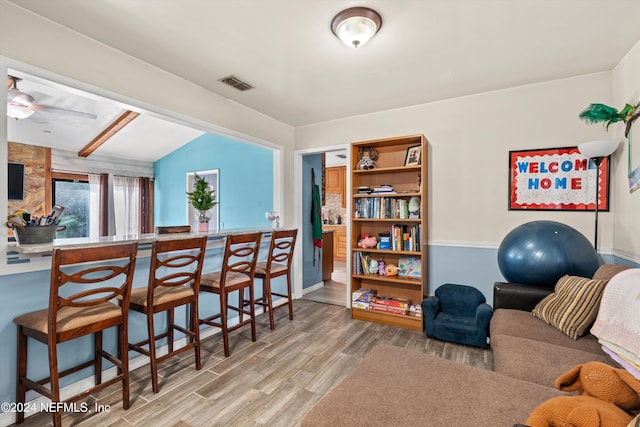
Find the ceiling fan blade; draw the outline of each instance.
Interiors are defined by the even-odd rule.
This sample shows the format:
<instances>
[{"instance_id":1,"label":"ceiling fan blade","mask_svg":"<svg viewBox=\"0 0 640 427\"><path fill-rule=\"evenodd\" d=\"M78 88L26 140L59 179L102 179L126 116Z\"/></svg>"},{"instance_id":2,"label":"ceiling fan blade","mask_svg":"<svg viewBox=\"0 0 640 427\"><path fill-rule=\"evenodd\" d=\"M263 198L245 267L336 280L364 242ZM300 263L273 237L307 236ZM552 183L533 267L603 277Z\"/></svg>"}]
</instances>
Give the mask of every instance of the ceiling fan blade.
<instances>
[{"instance_id":1,"label":"ceiling fan blade","mask_svg":"<svg viewBox=\"0 0 640 427\"><path fill-rule=\"evenodd\" d=\"M96 119L98 115L91 113L83 112L74 110L57 107L42 105L33 104L29 107L36 111L50 112L63 114L66 115L70 115L81 118L92 119Z\"/></svg>"},{"instance_id":2,"label":"ceiling fan blade","mask_svg":"<svg viewBox=\"0 0 640 427\"><path fill-rule=\"evenodd\" d=\"M9 89L7 92L7 98L8 102L18 105L27 106L27 107L32 105L35 99L30 95L26 93L20 91L16 89Z\"/></svg>"}]
</instances>

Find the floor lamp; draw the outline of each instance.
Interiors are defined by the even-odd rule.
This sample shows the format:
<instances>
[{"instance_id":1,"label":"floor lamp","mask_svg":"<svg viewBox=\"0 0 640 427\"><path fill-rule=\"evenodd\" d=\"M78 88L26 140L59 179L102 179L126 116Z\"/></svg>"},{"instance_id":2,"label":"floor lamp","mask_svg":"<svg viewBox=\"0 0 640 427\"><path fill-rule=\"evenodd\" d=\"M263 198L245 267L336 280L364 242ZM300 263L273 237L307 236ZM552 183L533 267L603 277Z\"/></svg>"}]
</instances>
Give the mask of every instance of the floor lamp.
<instances>
[{"instance_id":1,"label":"floor lamp","mask_svg":"<svg viewBox=\"0 0 640 427\"><path fill-rule=\"evenodd\" d=\"M620 140L595 140L578 144L577 148L582 155L590 159L597 167L596 175L595 196L595 229L594 248L597 253L598 227L599 188L600 176L600 166L604 158L616 151L620 143Z\"/></svg>"}]
</instances>

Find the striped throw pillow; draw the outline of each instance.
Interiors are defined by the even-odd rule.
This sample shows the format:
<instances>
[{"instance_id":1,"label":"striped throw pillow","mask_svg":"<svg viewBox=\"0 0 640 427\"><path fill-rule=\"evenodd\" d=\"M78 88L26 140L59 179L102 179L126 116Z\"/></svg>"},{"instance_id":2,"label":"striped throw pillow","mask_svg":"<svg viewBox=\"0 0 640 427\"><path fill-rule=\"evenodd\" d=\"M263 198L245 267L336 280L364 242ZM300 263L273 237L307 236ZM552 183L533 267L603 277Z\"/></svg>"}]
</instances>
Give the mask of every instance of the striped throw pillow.
<instances>
[{"instance_id":1,"label":"striped throw pillow","mask_svg":"<svg viewBox=\"0 0 640 427\"><path fill-rule=\"evenodd\" d=\"M538 303L532 313L536 317L555 327L570 337L576 339L584 334L588 327L594 322L597 315L602 294L607 281L589 279L581 277L566 275L559 279L553 292Z\"/></svg>"}]
</instances>

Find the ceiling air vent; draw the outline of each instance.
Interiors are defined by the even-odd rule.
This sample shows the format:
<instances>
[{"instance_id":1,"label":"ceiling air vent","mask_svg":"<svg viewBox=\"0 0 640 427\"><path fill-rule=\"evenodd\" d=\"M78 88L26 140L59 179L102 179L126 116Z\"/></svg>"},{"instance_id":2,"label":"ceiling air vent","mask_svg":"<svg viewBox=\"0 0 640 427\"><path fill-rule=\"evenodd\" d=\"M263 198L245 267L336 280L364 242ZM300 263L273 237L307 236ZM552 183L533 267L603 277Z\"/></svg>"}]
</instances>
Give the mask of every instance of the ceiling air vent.
<instances>
[{"instance_id":1,"label":"ceiling air vent","mask_svg":"<svg viewBox=\"0 0 640 427\"><path fill-rule=\"evenodd\" d=\"M244 82L237 77L232 75L228 76L220 79L219 81L228 85L240 91L245 91L253 88L254 87L249 84L245 82Z\"/></svg>"}]
</instances>

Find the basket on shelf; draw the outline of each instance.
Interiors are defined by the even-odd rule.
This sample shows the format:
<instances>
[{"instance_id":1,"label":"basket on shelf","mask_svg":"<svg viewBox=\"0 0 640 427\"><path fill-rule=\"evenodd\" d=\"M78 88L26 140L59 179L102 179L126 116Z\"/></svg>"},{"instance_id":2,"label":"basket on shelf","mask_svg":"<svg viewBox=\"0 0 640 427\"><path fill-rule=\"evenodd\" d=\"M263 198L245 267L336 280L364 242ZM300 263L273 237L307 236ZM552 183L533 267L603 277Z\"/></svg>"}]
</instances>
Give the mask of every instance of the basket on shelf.
<instances>
[{"instance_id":1,"label":"basket on shelf","mask_svg":"<svg viewBox=\"0 0 640 427\"><path fill-rule=\"evenodd\" d=\"M66 226L52 225L47 225L49 226L12 227L18 244L35 244L52 243L57 232L66 229Z\"/></svg>"}]
</instances>

